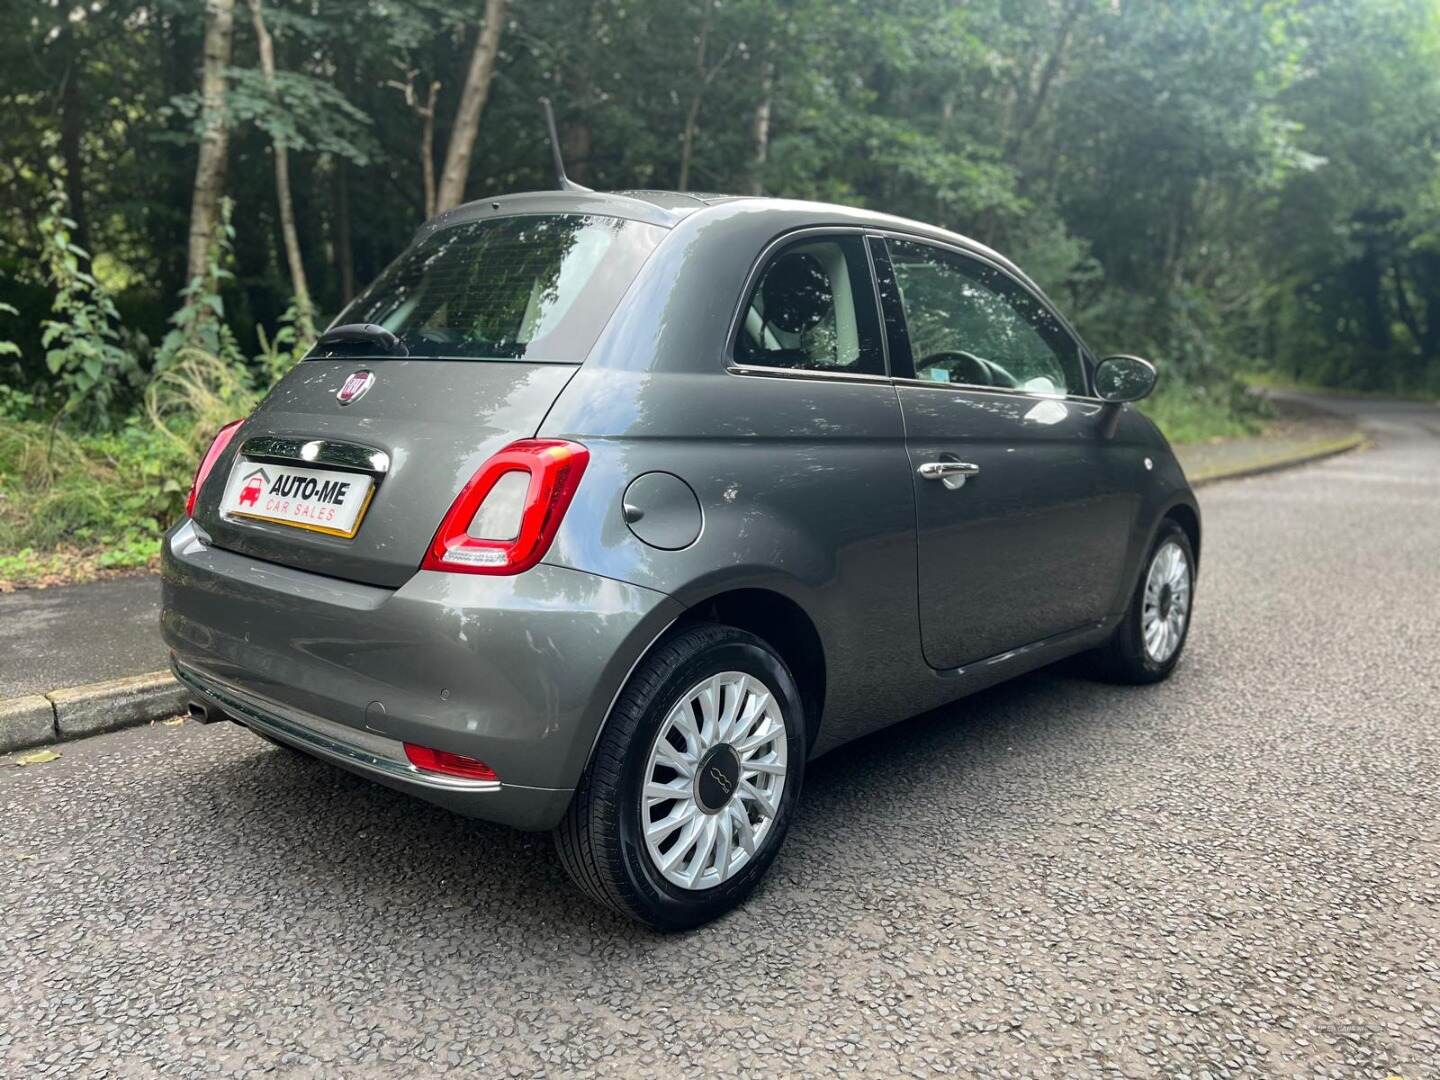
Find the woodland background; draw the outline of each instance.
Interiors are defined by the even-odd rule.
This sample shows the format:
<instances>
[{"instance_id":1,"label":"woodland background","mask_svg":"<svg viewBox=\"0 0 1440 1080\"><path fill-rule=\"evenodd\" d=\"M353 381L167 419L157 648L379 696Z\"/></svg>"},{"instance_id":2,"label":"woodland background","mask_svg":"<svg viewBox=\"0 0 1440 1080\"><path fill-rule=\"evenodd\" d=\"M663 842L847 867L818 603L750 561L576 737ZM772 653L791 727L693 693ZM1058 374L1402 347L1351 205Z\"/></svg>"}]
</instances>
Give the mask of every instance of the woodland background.
<instances>
[{"instance_id":1,"label":"woodland background","mask_svg":"<svg viewBox=\"0 0 1440 1080\"><path fill-rule=\"evenodd\" d=\"M594 188L658 187L815 198L882 209L962 231L1011 255L1054 296L1095 349L1155 357L1165 388L1147 407L1177 440L1243 435L1264 426L1264 406L1246 387L1274 381L1440 396L1440 0L470 0L10 0L0 21L0 585L145 563L182 504L195 457L219 423L245 412L352 294L385 267L428 215L471 197L554 186L537 97L555 101L569 173Z\"/></svg>"}]
</instances>

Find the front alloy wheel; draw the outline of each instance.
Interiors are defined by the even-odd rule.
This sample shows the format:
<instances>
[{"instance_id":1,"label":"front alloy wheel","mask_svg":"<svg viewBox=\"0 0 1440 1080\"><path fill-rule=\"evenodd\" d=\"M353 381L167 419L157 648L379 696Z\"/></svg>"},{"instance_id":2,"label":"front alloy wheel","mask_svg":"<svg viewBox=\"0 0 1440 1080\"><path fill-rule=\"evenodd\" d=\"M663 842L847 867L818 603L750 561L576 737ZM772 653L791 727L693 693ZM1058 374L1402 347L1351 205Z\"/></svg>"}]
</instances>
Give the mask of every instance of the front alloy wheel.
<instances>
[{"instance_id":1,"label":"front alloy wheel","mask_svg":"<svg viewBox=\"0 0 1440 1080\"><path fill-rule=\"evenodd\" d=\"M1185 531L1171 518L1161 524L1127 612L1108 642L1097 651L1099 673L1120 682L1140 684L1158 682L1168 677L1179 661L1188 633L1194 599L1195 565L1192 545Z\"/></svg>"},{"instance_id":2,"label":"front alloy wheel","mask_svg":"<svg viewBox=\"0 0 1440 1080\"><path fill-rule=\"evenodd\" d=\"M578 885L597 900L660 929L682 929L708 921L740 904L763 876L784 838L803 778L805 751L804 716L798 686L782 658L762 639L734 627L700 623L675 631L639 664L617 701L555 838L562 863Z\"/></svg>"},{"instance_id":3,"label":"front alloy wheel","mask_svg":"<svg viewBox=\"0 0 1440 1080\"><path fill-rule=\"evenodd\" d=\"M1145 582L1142 605L1141 623L1146 655L1157 664L1163 664L1177 652L1184 638L1188 618L1190 595L1190 568L1188 558L1177 541L1168 540L1159 547L1151 561Z\"/></svg>"}]
</instances>

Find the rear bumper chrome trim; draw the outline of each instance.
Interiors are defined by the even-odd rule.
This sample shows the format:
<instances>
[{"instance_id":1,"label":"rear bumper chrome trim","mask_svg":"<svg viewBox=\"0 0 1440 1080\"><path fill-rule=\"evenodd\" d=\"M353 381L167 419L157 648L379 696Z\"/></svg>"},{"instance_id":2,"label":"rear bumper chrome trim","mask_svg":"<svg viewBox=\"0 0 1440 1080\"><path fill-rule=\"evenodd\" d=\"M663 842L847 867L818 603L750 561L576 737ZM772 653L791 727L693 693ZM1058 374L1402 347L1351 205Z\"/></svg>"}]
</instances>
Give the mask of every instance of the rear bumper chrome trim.
<instances>
[{"instance_id":1,"label":"rear bumper chrome trim","mask_svg":"<svg viewBox=\"0 0 1440 1080\"><path fill-rule=\"evenodd\" d=\"M388 472L391 462L390 456L385 451L366 445L335 440L262 435L245 439L239 454L243 457L260 460L273 460L367 472L380 477Z\"/></svg>"},{"instance_id":2,"label":"rear bumper chrome trim","mask_svg":"<svg viewBox=\"0 0 1440 1080\"><path fill-rule=\"evenodd\" d=\"M400 741L372 732L357 729L264 700L173 660L171 666L176 678L191 691L214 703L240 723L311 754L357 770L402 783L436 791L474 793L499 792L503 784L499 781L466 779L423 772L410 763Z\"/></svg>"}]
</instances>

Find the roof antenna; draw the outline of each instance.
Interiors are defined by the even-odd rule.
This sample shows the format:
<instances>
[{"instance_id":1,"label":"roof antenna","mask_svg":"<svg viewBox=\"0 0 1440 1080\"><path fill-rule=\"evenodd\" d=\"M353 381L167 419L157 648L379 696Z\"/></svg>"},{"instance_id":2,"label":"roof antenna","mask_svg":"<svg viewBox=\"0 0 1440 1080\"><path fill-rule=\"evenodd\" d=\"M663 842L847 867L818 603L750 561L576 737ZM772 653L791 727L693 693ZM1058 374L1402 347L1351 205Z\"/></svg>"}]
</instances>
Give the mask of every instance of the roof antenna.
<instances>
[{"instance_id":1,"label":"roof antenna","mask_svg":"<svg viewBox=\"0 0 1440 1080\"><path fill-rule=\"evenodd\" d=\"M594 190L567 178L565 171L552 106L547 96L538 98L544 112L557 180L560 189L566 191L589 192Z\"/></svg>"}]
</instances>

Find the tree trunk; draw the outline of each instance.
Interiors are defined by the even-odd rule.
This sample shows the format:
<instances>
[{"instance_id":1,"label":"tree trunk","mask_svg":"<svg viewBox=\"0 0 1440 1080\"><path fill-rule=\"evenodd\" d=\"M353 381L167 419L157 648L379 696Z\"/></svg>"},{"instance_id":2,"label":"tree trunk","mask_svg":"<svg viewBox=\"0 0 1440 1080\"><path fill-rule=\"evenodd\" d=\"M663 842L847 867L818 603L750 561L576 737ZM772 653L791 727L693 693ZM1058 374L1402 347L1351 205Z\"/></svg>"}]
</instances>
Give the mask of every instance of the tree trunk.
<instances>
[{"instance_id":1,"label":"tree trunk","mask_svg":"<svg viewBox=\"0 0 1440 1080\"><path fill-rule=\"evenodd\" d=\"M1363 334L1366 345L1377 355L1387 352L1392 344L1388 309L1383 296L1382 268L1372 240L1367 237L1362 255L1352 266L1352 279L1354 283L1355 294L1361 305Z\"/></svg>"},{"instance_id":2,"label":"tree trunk","mask_svg":"<svg viewBox=\"0 0 1440 1080\"><path fill-rule=\"evenodd\" d=\"M409 70L405 82L391 81L386 84L403 92L407 106L421 118L422 123L419 151L422 179L423 209L424 219L428 220L436 214L436 184L434 162L434 138L436 103L442 84L438 81L431 81L426 99L422 104L417 96L415 88L416 70Z\"/></svg>"},{"instance_id":3,"label":"tree trunk","mask_svg":"<svg viewBox=\"0 0 1440 1080\"><path fill-rule=\"evenodd\" d=\"M1427 361L1440 360L1440 256L1429 250L1419 255L1423 291L1426 295L1425 321L1419 341L1420 355Z\"/></svg>"},{"instance_id":4,"label":"tree trunk","mask_svg":"<svg viewBox=\"0 0 1440 1080\"><path fill-rule=\"evenodd\" d=\"M188 21L169 16L160 20L152 37L155 52L146 59L159 72L163 99L169 100L193 89L195 73L200 66L203 24L194 35L182 31L190 29ZM157 286L162 296L176 296L187 283L188 233L189 221L183 213L158 215L151 221L159 273ZM179 139L168 139L151 147L159 174L164 178L163 197L165 207L189 207L194 180L191 150ZM176 118L167 125L167 132L180 134L183 122Z\"/></svg>"},{"instance_id":5,"label":"tree trunk","mask_svg":"<svg viewBox=\"0 0 1440 1080\"><path fill-rule=\"evenodd\" d=\"M1059 27L1054 45L1046 57L1038 76L1038 85L1027 79L1024 89L1025 102L1017 110L1017 118L1014 130L1008 143L1008 152L1013 155L1024 136L1039 120L1064 59L1075 26L1083 10L1083 4L1072 3Z\"/></svg>"},{"instance_id":6,"label":"tree trunk","mask_svg":"<svg viewBox=\"0 0 1440 1080\"><path fill-rule=\"evenodd\" d=\"M750 190L753 195L763 195L764 170L768 160L774 69L773 62L766 60L762 66L760 96L755 106L752 124L752 153Z\"/></svg>"},{"instance_id":7,"label":"tree trunk","mask_svg":"<svg viewBox=\"0 0 1440 1080\"><path fill-rule=\"evenodd\" d=\"M315 335L313 308L297 234L290 180L288 151L282 140L277 138L272 141L278 205L282 235L294 296L297 332L303 340L310 341ZM261 0L249 0L261 64L262 74L268 88L274 91L275 69L273 42L264 21Z\"/></svg>"},{"instance_id":8,"label":"tree trunk","mask_svg":"<svg viewBox=\"0 0 1440 1080\"><path fill-rule=\"evenodd\" d=\"M506 0L486 0L484 20L477 37L453 126L435 201L435 212L439 213L459 205L463 198L480 121L494 74L506 8Z\"/></svg>"},{"instance_id":9,"label":"tree trunk","mask_svg":"<svg viewBox=\"0 0 1440 1080\"><path fill-rule=\"evenodd\" d=\"M61 118L59 148L65 167L64 185L69 206L69 216L75 223L72 241L85 252L87 257L93 257L86 208L81 142L85 121L78 88L81 64L75 33L68 19L63 34L68 59L60 97Z\"/></svg>"},{"instance_id":10,"label":"tree trunk","mask_svg":"<svg viewBox=\"0 0 1440 1080\"><path fill-rule=\"evenodd\" d=\"M681 155L677 191L684 192L689 190L689 176L693 152L693 145L698 123L698 116L701 104L701 96L698 92L692 97L688 111L682 137Z\"/></svg>"},{"instance_id":11,"label":"tree trunk","mask_svg":"<svg viewBox=\"0 0 1440 1080\"><path fill-rule=\"evenodd\" d=\"M354 297L354 264L352 246L352 231L347 161L337 157L335 178L334 237L334 251L340 283L342 305L348 305Z\"/></svg>"},{"instance_id":12,"label":"tree trunk","mask_svg":"<svg viewBox=\"0 0 1440 1080\"><path fill-rule=\"evenodd\" d=\"M695 86L687 112L685 124L682 132L680 169L677 191L688 191L695 139L698 132L698 119L706 90L733 55L735 48L732 43L713 65L707 67L707 52L714 14L718 5L717 0L705 0L702 19L697 39Z\"/></svg>"},{"instance_id":13,"label":"tree trunk","mask_svg":"<svg viewBox=\"0 0 1440 1080\"><path fill-rule=\"evenodd\" d=\"M1410 303L1402 265L1400 259L1394 258L1390 267L1393 281L1397 313L1418 347L1423 335L1423 331Z\"/></svg>"},{"instance_id":14,"label":"tree trunk","mask_svg":"<svg viewBox=\"0 0 1440 1080\"><path fill-rule=\"evenodd\" d=\"M420 151L422 171L425 215L427 221L437 213L437 192L434 161L434 135L436 104L441 85L440 81L432 81L429 88L426 104L423 108L417 108L423 119Z\"/></svg>"},{"instance_id":15,"label":"tree trunk","mask_svg":"<svg viewBox=\"0 0 1440 1080\"><path fill-rule=\"evenodd\" d=\"M224 98L227 86L226 71L230 63L233 40L234 0L207 0L202 77L202 133L191 203L187 267L187 283L205 274L219 221L221 200L224 191L229 130Z\"/></svg>"},{"instance_id":16,"label":"tree trunk","mask_svg":"<svg viewBox=\"0 0 1440 1080\"><path fill-rule=\"evenodd\" d=\"M710 24L710 15L713 9L712 0L706 0L703 19L698 33L696 61L696 81L687 112L682 134L680 163L677 190L683 192L688 191L694 141L698 125L698 117L702 102L705 83L706 57Z\"/></svg>"}]
</instances>

